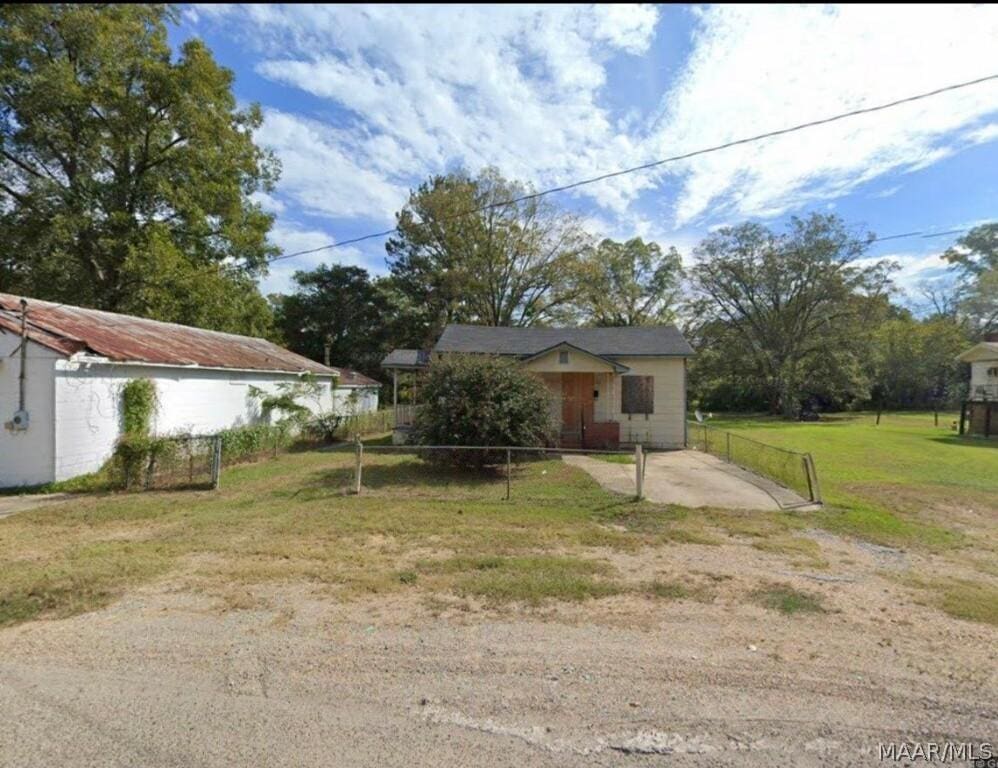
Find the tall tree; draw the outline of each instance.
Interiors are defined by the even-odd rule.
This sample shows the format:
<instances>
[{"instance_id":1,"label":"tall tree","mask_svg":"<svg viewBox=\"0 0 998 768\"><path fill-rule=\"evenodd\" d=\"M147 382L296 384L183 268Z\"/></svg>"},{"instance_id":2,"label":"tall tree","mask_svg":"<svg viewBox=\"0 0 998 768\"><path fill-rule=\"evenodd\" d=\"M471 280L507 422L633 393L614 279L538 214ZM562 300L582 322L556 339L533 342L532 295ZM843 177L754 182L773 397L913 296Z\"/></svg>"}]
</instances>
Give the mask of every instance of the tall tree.
<instances>
[{"instance_id":1,"label":"tall tree","mask_svg":"<svg viewBox=\"0 0 998 768\"><path fill-rule=\"evenodd\" d=\"M328 350L330 362L334 365L350 367L375 376L387 346L385 318L390 315L389 301L385 294L363 269L351 266L321 266L314 271L294 273L295 293L272 297L277 325L290 348L312 359L324 362Z\"/></svg>"},{"instance_id":2,"label":"tall tree","mask_svg":"<svg viewBox=\"0 0 998 768\"><path fill-rule=\"evenodd\" d=\"M587 255L578 303L585 319L598 326L629 326L671 322L674 318L683 273L680 256L673 247L664 252L656 242L644 242L640 237L623 242L605 239Z\"/></svg>"},{"instance_id":3,"label":"tall tree","mask_svg":"<svg viewBox=\"0 0 998 768\"><path fill-rule=\"evenodd\" d=\"M812 370L860 371L855 349L857 335L862 332L864 315L877 309L878 303L869 299L884 293L889 283L887 266L883 263L860 267L855 261L864 253L871 239L855 239L837 216L814 214L804 219L792 218L785 234L777 234L758 224L746 224L720 230L704 240L695 251L695 263L691 270L691 284L698 294L693 313L737 342L751 363L749 375L754 376L768 396L770 409L791 417L807 393Z\"/></svg>"},{"instance_id":4,"label":"tall tree","mask_svg":"<svg viewBox=\"0 0 998 768\"><path fill-rule=\"evenodd\" d=\"M397 215L398 232L386 245L390 270L396 287L418 313L417 323L426 341L432 340L446 322L470 322L498 326L525 326L553 321L568 312L578 292L578 266L588 238L575 218L557 209L544 198L533 198L507 203L530 193L529 188L503 178L495 169L485 169L475 178L461 172L432 178L412 193L406 206Z\"/></svg>"},{"instance_id":5,"label":"tall tree","mask_svg":"<svg viewBox=\"0 0 998 768\"><path fill-rule=\"evenodd\" d=\"M974 335L978 336L998 330L998 222L992 222L974 228L957 240L956 244L944 253L944 258L955 266L957 283L957 308L960 315L967 320Z\"/></svg>"},{"instance_id":6,"label":"tall tree","mask_svg":"<svg viewBox=\"0 0 998 768\"><path fill-rule=\"evenodd\" d=\"M0 8L0 238L5 244L0 260L0 279L5 288L44 298L184 322L255 332L267 321L268 307L250 277L262 271L273 249L265 239L273 219L250 200L253 192L271 187L278 171L273 155L254 145L252 135L263 119L257 106L239 110L232 92L233 73L219 66L201 40L186 41L174 59L166 36L173 10L161 4L8 4ZM220 313L174 299L183 291L198 294Z\"/></svg>"}]
</instances>

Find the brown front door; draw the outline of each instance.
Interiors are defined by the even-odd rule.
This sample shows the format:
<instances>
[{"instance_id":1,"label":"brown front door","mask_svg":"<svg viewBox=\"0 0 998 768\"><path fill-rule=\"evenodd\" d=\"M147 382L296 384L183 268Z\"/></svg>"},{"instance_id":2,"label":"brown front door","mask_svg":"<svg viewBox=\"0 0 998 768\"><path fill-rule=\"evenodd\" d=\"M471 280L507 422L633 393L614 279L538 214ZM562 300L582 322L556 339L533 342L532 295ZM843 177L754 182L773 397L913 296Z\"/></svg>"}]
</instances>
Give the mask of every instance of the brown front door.
<instances>
[{"instance_id":1,"label":"brown front door","mask_svg":"<svg viewBox=\"0 0 998 768\"><path fill-rule=\"evenodd\" d=\"M564 447L586 447L586 429L594 422L594 401L595 377L594 373L562 373L562 425L561 442Z\"/></svg>"}]
</instances>

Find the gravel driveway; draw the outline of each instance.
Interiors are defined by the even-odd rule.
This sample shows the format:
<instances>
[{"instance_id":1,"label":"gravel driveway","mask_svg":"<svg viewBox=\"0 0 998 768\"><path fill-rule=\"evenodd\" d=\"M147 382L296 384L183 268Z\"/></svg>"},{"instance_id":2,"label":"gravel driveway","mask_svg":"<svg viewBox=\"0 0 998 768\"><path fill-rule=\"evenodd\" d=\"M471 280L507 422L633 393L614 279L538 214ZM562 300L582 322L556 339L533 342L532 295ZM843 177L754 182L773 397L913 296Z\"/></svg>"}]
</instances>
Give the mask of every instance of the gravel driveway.
<instances>
[{"instance_id":1,"label":"gravel driveway","mask_svg":"<svg viewBox=\"0 0 998 768\"><path fill-rule=\"evenodd\" d=\"M855 584L820 585L839 610L829 615L786 617L733 599L709 604L624 597L537 609L492 611L460 601L428 604L415 593L342 603L302 586L257 596L257 608L225 611L217 599L168 584L134 593L106 610L65 620L38 621L0 631L0 764L28 768L247 766L606 766L655 765L840 766L875 765L880 741L994 741L998 712L994 628L963 623L906 603L894 587L877 584L860 592ZM726 547L683 547L681 568L700 566L721 574L738 560Z\"/></svg>"}]
</instances>

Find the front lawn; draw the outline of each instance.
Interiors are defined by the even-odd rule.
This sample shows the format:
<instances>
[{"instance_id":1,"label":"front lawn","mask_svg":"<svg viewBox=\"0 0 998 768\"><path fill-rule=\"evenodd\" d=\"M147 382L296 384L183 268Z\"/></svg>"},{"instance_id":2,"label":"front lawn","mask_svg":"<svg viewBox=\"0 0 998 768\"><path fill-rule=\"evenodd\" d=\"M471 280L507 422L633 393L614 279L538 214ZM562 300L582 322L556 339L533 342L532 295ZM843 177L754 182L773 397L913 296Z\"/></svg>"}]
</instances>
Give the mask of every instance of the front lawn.
<instances>
[{"instance_id":1,"label":"front lawn","mask_svg":"<svg viewBox=\"0 0 998 768\"><path fill-rule=\"evenodd\" d=\"M931 413L883 413L879 426L873 413L825 415L820 422L789 422L770 417L717 414L710 422L711 426L745 435L769 444L813 454L828 509L819 515L824 526L836 531L852 534L883 544L926 546L935 550L968 543L960 529L968 513L994 519L998 509L998 442L958 437L951 427L956 414L940 414L937 428Z\"/></svg>"},{"instance_id":2,"label":"front lawn","mask_svg":"<svg viewBox=\"0 0 998 768\"><path fill-rule=\"evenodd\" d=\"M547 598L574 600L615 593L624 589L613 568L600 558L608 550L630 551L667 541L696 539L699 525L684 512L632 501L603 491L588 475L557 460L531 461L514 470L511 501L504 501L505 480L501 473L481 478L432 467L413 457L369 452L365 458L363 495L352 495L353 453L312 451L226 469L219 492L184 491L82 496L63 504L16 515L0 521L0 625L42 616L62 616L101 606L133 586L164 577L177 577L188 587L224 593L244 583L303 582L328 587L341 597L409 589L473 596L485 602L522 601L534 604Z\"/></svg>"}]
</instances>

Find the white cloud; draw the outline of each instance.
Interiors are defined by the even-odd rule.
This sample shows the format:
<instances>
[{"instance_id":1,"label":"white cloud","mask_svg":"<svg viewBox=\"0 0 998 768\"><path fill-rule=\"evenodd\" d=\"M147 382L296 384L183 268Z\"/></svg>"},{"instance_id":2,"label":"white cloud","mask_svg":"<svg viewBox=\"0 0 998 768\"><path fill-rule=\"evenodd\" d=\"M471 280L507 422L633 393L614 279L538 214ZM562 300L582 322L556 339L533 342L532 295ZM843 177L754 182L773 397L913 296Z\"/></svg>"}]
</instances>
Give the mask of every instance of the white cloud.
<instances>
[{"instance_id":1,"label":"white cloud","mask_svg":"<svg viewBox=\"0 0 998 768\"><path fill-rule=\"evenodd\" d=\"M362 267L372 273L384 272L384 264L370 258L357 248L350 246L345 246L272 262L269 273L259 281L261 290L264 294L292 292L293 288L293 276L295 272L312 270L323 264L342 264ZM280 248L283 253L291 253L318 248L335 242L334 238L323 230L304 228L294 223L278 221L269 234L269 240Z\"/></svg>"},{"instance_id":2,"label":"white cloud","mask_svg":"<svg viewBox=\"0 0 998 768\"><path fill-rule=\"evenodd\" d=\"M998 38L998 10L988 6L764 6L725 5L702 10L694 50L673 90L664 97L661 117L655 131L659 155L669 155L880 103L997 71L994 40ZM675 209L678 224L714 216L770 216L850 192L858 186L887 172L920 168L950 155L961 142L959 131L978 122L998 106L998 83L989 83L878 113L696 158L670 170L681 175L683 186Z\"/></svg>"},{"instance_id":3,"label":"white cloud","mask_svg":"<svg viewBox=\"0 0 998 768\"><path fill-rule=\"evenodd\" d=\"M921 251L898 252L866 257L855 260L854 264L861 267L868 266L882 260L893 263L898 269L892 273L892 279L896 290L905 303L917 306L921 301L922 287L927 284L942 280L948 281L951 266L942 256L942 249L928 253Z\"/></svg>"},{"instance_id":4,"label":"white cloud","mask_svg":"<svg viewBox=\"0 0 998 768\"><path fill-rule=\"evenodd\" d=\"M667 93L638 96L615 112L609 104L607 62L624 56L637 73L674 65L651 59L659 12L654 6L404 6L253 5L190 7L185 13L192 23L221 25L257 58L255 72L274 83L311 94L308 115L268 107L259 139L276 150L284 166L277 205L334 220L363 219L365 227L382 228L404 201L409 189L431 174L463 165L472 170L496 164L505 175L546 187L885 101L997 71L998 10L988 6L714 6L696 9L692 50ZM664 243L693 238L714 223L770 217L825 204L875 179L928 167L969 145L998 139L998 82L883 111L577 189L602 209L586 213L613 237L652 236Z\"/></svg>"},{"instance_id":5,"label":"white cloud","mask_svg":"<svg viewBox=\"0 0 998 768\"><path fill-rule=\"evenodd\" d=\"M336 106L335 127L271 109L260 137L276 149L285 167L280 188L311 210L340 216L381 215L398 207L400 190L431 174L463 164L473 171L484 165L497 165L505 175L545 186L597 174L643 157L638 140L618 130L600 101L606 80L604 64L613 55L646 53L653 38L659 12L652 6L625 5L585 6L254 6L228 9L223 22L264 55L255 71L272 81L305 91ZM652 183L648 177L633 176L588 187L584 192L609 209L622 212L638 191ZM213 8L211 17L218 23L220 11Z\"/></svg>"},{"instance_id":6,"label":"white cloud","mask_svg":"<svg viewBox=\"0 0 998 768\"><path fill-rule=\"evenodd\" d=\"M355 138L348 132L330 127L317 121L267 108L263 125L257 135L257 140L275 151L283 164L279 190L297 202L301 210L310 213L338 217L390 218L406 198L406 187L393 179L395 174L376 170L364 162Z\"/></svg>"},{"instance_id":7,"label":"white cloud","mask_svg":"<svg viewBox=\"0 0 998 768\"><path fill-rule=\"evenodd\" d=\"M895 185L874 193L870 197L877 198L888 198L893 196L899 192L902 188L902 185Z\"/></svg>"}]
</instances>

